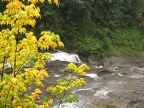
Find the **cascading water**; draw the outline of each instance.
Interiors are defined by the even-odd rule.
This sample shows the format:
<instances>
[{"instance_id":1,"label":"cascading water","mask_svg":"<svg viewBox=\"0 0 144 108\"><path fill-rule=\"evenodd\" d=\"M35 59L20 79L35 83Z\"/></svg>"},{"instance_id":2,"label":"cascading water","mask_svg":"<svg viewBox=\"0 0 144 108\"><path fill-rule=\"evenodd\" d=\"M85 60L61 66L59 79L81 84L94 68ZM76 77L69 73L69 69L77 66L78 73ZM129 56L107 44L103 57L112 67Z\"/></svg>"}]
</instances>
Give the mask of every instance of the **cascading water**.
<instances>
[{"instance_id":1,"label":"cascading water","mask_svg":"<svg viewBox=\"0 0 144 108\"><path fill-rule=\"evenodd\" d=\"M60 61L64 61L77 63L81 63L81 61L78 55L76 54L70 54L59 50L58 49L56 53L51 53L51 61L59 60Z\"/></svg>"}]
</instances>

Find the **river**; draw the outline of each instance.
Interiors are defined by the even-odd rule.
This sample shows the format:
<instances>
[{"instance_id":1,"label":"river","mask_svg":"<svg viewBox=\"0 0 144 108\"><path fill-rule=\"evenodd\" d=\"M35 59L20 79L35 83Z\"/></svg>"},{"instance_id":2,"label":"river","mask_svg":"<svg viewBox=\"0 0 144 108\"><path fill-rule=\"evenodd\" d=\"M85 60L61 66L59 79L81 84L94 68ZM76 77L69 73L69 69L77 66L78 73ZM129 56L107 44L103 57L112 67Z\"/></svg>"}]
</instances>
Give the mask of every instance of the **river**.
<instances>
[{"instance_id":1,"label":"river","mask_svg":"<svg viewBox=\"0 0 144 108\"><path fill-rule=\"evenodd\" d=\"M102 60L98 61L97 60L96 58L92 57L88 58L88 62L85 62L79 58L80 57L76 54L70 54L65 52L59 51L57 52L52 54L52 61L46 61L47 63L46 69L49 73L50 74L50 78L43 80L45 87L49 86L49 85L53 84L55 85L57 80L67 75L68 74L65 70L66 65L70 62L75 62L79 64L83 63L87 63L91 69L91 70L87 71L87 76L86 74L85 78L87 82L89 84L81 88L77 88L73 90L73 93L77 94L78 98L79 98L79 102L67 103L60 106L60 108L144 108L144 69L143 65L144 63L143 59L139 58L140 57L135 58L129 57L108 57ZM41 95L41 98L49 95L43 88L43 95ZM57 108L57 99L55 104L54 102L53 108Z\"/></svg>"}]
</instances>

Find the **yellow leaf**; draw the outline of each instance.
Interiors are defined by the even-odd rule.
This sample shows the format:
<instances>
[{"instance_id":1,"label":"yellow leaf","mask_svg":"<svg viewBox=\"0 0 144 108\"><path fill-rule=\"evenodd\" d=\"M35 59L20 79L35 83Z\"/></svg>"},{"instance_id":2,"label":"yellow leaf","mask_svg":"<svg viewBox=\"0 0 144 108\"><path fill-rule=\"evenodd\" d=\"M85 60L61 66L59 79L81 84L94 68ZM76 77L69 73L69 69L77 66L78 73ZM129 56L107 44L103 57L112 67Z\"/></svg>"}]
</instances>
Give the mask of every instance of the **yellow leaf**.
<instances>
[{"instance_id":1,"label":"yellow leaf","mask_svg":"<svg viewBox=\"0 0 144 108\"><path fill-rule=\"evenodd\" d=\"M44 3L45 0L38 0L42 3Z\"/></svg>"},{"instance_id":2,"label":"yellow leaf","mask_svg":"<svg viewBox=\"0 0 144 108\"><path fill-rule=\"evenodd\" d=\"M59 4L58 0L54 0L54 2L58 7L59 5Z\"/></svg>"},{"instance_id":3,"label":"yellow leaf","mask_svg":"<svg viewBox=\"0 0 144 108\"><path fill-rule=\"evenodd\" d=\"M52 4L52 0L48 0L49 3Z\"/></svg>"},{"instance_id":4,"label":"yellow leaf","mask_svg":"<svg viewBox=\"0 0 144 108\"><path fill-rule=\"evenodd\" d=\"M22 108L22 106L18 106L17 108Z\"/></svg>"},{"instance_id":5,"label":"yellow leaf","mask_svg":"<svg viewBox=\"0 0 144 108\"><path fill-rule=\"evenodd\" d=\"M13 85L17 85L19 81L18 80L17 78L12 78L11 82L12 82Z\"/></svg>"}]
</instances>

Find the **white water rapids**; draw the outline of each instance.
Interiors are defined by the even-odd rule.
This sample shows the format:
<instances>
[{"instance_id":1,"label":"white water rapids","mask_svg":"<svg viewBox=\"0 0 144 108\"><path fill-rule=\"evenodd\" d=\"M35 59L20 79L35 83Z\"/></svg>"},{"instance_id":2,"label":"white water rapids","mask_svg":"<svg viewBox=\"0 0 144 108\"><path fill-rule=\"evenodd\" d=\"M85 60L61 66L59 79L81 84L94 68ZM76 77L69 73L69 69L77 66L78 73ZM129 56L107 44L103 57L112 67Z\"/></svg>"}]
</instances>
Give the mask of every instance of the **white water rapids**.
<instances>
[{"instance_id":1,"label":"white water rapids","mask_svg":"<svg viewBox=\"0 0 144 108\"><path fill-rule=\"evenodd\" d=\"M78 55L76 54L72 54L68 53L58 50L57 51L57 52L51 54L51 61L56 61L56 60L69 62L80 63L81 63L81 61Z\"/></svg>"}]
</instances>

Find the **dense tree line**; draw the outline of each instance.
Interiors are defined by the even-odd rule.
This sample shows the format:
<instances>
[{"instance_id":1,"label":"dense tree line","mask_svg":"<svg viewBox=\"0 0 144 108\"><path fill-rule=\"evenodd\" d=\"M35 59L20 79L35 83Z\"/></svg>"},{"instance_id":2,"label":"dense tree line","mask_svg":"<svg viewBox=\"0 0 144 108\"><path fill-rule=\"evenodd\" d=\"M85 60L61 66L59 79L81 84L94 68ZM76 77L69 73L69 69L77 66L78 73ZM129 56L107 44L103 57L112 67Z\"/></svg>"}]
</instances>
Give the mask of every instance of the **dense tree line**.
<instances>
[{"instance_id":1,"label":"dense tree line","mask_svg":"<svg viewBox=\"0 0 144 108\"><path fill-rule=\"evenodd\" d=\"M36 4L40 6L41 10L41 19L38 19L38 22L34 31L37 35L42 30L50 30L60 35L65 44L67 48L72 49L76 49L77 52L81 54L96 54L100 56L116 54L121 54L136 52L144 50L144 41L143 37L144 21L144 1L142 0L59 0L60 4L59 8L54 5L50 5L46 2L43 4Z\"/></svg>"}]
</instances>

